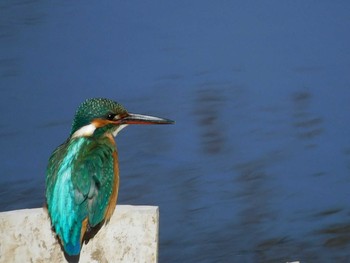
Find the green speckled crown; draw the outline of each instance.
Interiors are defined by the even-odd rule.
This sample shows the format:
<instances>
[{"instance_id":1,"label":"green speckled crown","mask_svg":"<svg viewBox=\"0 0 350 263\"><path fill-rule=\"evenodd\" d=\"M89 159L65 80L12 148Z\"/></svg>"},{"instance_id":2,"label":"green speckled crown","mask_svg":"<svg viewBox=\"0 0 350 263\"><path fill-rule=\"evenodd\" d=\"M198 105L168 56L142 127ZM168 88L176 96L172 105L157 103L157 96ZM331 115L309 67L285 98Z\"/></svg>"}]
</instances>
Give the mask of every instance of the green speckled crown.
<instances>
[{"instance_id":1,"label":"green speckled crown","mask_svg":"<svg viewBox=\"0 0 350 263\"><path fill-rule=\"evenodd\" d=\"M116 102L109 99L103 98L91 98L93 99L88 99L81 104L78 108L75 115L71 131L71 135L80 128L91 123L92 120L96 118L106 118L109 113L120 114L128 112L123 106Z\"/></svg>"}]
</instances>

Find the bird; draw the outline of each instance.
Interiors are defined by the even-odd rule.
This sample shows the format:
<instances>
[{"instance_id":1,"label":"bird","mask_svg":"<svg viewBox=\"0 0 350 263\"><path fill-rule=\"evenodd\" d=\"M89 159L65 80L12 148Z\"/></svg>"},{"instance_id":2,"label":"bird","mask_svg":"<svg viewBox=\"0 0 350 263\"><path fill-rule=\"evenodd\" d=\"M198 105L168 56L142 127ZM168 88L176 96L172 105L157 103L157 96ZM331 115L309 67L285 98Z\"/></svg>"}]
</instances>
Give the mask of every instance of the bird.
<instances>
[{"instance_id":1,"label":"bird","mask_svg":"<svg viewBox=\"0 0 350 263\"><path fill-rule=\"evenodd\" d=\"M114 137L126 126L134 124L174 124L172 120L152 116L130 113L120 104L112 100L104 98L91 98L81 103L75 114L69 137L66 141L55 149L49 159L46 171L46 204L52 227L58 237L64 252L70 256L75 256L80 254L85 234L95 227L109 221L116 207L119 185L119 171L118 154Z\"/></svg>"}]
</instances>

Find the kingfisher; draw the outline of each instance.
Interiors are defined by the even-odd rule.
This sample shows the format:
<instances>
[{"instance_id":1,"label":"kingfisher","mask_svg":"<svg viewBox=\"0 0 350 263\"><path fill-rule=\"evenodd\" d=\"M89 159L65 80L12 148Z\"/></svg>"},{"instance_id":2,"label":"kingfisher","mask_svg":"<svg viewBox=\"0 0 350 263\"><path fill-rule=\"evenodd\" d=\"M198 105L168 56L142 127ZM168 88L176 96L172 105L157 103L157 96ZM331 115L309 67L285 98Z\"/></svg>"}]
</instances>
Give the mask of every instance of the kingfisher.
<instances>
[{"instance_id":1,"label":"kingfisher","mask_svg":"<svg viewBox=\"0 0 350 263\"><path fill-rule=\"evenodd\" d=\"M114 137L124 128L130 124L171 124L175 121L162 118L138 114L129 113L122 105L112 100L104 98L92 98L85 101L79 106L75 114L69 138L54 151L49 159L46 174L46 202L53 229L56 233L66 254L73 256L79 255L85 235L93 228L109 221L116 207L119 185L119 172L118 155Z\"/></svg>"}]
</instances>

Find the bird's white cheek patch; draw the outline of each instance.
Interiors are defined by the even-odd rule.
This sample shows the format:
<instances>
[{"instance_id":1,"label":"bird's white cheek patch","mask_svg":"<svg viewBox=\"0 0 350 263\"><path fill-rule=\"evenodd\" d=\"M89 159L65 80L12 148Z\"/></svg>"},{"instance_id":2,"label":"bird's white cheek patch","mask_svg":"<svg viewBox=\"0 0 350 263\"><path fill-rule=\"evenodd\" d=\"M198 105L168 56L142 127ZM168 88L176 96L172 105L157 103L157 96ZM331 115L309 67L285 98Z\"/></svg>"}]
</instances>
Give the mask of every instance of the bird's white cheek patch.
<instances>
[{"instance_id":1,"label":"bird's white cheek patch","mask_svg":"<svg viewBox=\"0 0 350 263\"><path fill-rule=\"evenodd\" d=\"M95 130L96 130L96 126L94 124L91 124L84 126L79 129L75 132L74 133L71 138L84 137L92 136Z\"/></svg>"}]
</instances>

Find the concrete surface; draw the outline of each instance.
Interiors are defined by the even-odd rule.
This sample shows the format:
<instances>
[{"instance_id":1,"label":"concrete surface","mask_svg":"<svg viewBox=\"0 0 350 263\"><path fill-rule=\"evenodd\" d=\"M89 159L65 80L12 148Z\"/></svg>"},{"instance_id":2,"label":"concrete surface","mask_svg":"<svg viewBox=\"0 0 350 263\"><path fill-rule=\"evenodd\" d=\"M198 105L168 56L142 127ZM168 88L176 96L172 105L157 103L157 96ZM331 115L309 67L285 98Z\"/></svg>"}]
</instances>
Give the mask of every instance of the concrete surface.
<instances>
[{"instance_id":1,"label":"concrete surface","mask_svg":"<svg viewBox=\"0 0 350 263\"><path fill-rule=\"evenodd\" d=\"M93 239L90 240L88 244L84 244L79 258L72 261L86 262L157 262L158 256L158 236L159 214L158 207L146 206L138 206L118 205L109 223L103 226ZM0 213L0 262L67 262L55 236L51 229L50 222L46 211L42 208L36 209L28 209L5 212Z\"/></svg>"}]
</instances>

